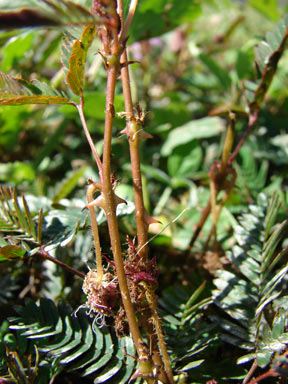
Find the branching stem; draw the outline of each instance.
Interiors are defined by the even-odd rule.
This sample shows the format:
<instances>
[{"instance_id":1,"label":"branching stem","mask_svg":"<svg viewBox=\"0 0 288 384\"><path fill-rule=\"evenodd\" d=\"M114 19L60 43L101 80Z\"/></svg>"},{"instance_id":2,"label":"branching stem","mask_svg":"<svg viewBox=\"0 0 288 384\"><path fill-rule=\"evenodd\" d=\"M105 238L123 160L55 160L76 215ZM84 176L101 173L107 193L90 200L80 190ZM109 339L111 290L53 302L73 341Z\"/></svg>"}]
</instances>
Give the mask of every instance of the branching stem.
<instances>
[{"instance_id":1,"label":"branching stem","mask_svg":"<svg viewBox=\"0 0 288 384\"><path fill-rule=\"evenodd\" d=\"M138 1L139 0L131 0L129 9L128 14L120 36L119 43L122 44L125 40L127 36L127 33L129 29L135 13ZM123 5L122 7L122 12L123 10ZM121 12L121 9L120 10ZM120 17L121 19L121 16Z\"/></svg>"},{"instance_id":2,"label":"branching stem","mask_svg":"<svg viewBox=\"0 0 288 384\"><path fill-rule=\"evenodd\" d=\"M105 112L105 130L104 137L103 160L103 189L102 194L104 198L106 207L106 214L110 238L117 276L121 293L123 303L133 340L137 350L138 354L141 348L141 342L142 338L131 301L124 269L120 239L116 214L116 206L113 189L111 181L111 169L110 165L112 132L112 126L114 114L113 109L114 97L118 70L116 65L112 65L107 71L106 107Z\"/></svg>"},{"instance_id":3,"label":"branching stem","mask_svg":"<svg viewBox=\"0 0 288 384\"><path fill-rule=\"evenodd\" d=\"M125 107L126 123L126 130L129 142L131 164L134 196L136 223L138 250L138 254L142 260L148 260L148 226L147 215L144 204L141 169L140 150L140 133L142 129L142 125L137 120L134 113L133 106L130 83L129 69L127 64L128 60L127 55L127 51L125 48L121 57L122 68L121 69L121 77ZM162 355L165 371L170 384L174 383L172 371L160 320L157 311L157 299L154 291L149 294L151 305L150 307L159 345ZM130 25L136 9L137 1L131 0L129 12L121 37L125 36ZM123 14L120 14L120 18L123 18ZM159 352L157 350L159 358L160 358Z\"/></svg>"}]
</instances>

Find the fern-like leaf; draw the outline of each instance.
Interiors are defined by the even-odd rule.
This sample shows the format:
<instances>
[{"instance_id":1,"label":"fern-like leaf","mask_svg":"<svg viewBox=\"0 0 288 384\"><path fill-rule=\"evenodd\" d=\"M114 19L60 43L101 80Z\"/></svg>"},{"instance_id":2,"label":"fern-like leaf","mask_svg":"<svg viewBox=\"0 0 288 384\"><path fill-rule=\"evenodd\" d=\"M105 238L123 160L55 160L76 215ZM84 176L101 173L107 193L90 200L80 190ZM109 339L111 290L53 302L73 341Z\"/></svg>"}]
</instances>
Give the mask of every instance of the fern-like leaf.
<instances>
[{"instance_id":1,"label":"fern-like leaf","mask_svg":"<svg viewBox=\"0 0 288 384\"><path fill-rule=\"evenodd\" d=\"M19 200L15 189L10 189L0 186L0 233L9 235L9 241L2 239L1 243L2 247L0 250L0 260L15 259L23 257L29 247L22 242L31 244L32 248L38 246L40 242L39 237L41 237L41 224L35 222L35 213L33 217L26 200L24 196L22 196L21 203L22 207L20 207ZM14 243L20 241L22 241L21 246Z\"/></svg>"},{"instance_id":2,"label":"fern-like leaf","mask_svg":"<svg viewBox=\"0 0 288 384\"><path fill-rule=\"evenodd\" d=\"M42 360L47 361L53 366L58 374L63 370L71 372L76 372L82 376L93 375L94 383L99 383L108 382L112 379L116 382L127 382L133 371L135 364L133 359L124 353L123 348L125 348L130 355L135 353L133 343L131 339L127 337L119 339L105 327L99 328L91 324L90 318L81 311L77 312L77 317L73 316L72 309L67 305L61 302L57 308L52 301L47 299L41 299L39 305L31 301L27 302L26 306L17 308L20 317L10 318L10 329L16 331L20 332L21 336L33 341L34 344L38 347Z\"/></svg>"},{"instance_id":3,"label":"fern-like leaf","mask_svg":"<svg viewBox=\"0 0 288 384\"><path fill-rule=\"evenodd\" d=\"M85 203L81 201L80 207L77 207L75 201L69 202L68 200L66 206L59 204L57 209L51 209L52 202L48 199L37 198L29 196L23 197L20 202L15 189L9 189L6 187L0 187L0 233L7 236L0 241L0 261L18 259L26 255L32 255L39 249L40 245L45 244L47 250L62 246L70 242L79 230L86 226L87 222L87 212L80 212Z\"/></svg>"},{"instance_id":4,"label":"fern-like leaf","mask_svg":"<svg viewBox=\"0 0 288 384\"><path fill-rule=\"evenodd\" d=\"M26 82L20 79L15 79L9 75L5 74L4 72L0 71L0 105L12 105L37 104L55 104L59 105L64 104L71 104L68 98L56 90L51 88L48 84L39 82L40 81L35 80L31 83Z\"/></svg>"},{"instance_id":5,"label":"fern-like leaf","mask_svg":"<svg viewBox=\"0 0 288 384\"><path fill-rule=\"evenodd\" d=\"M260 194L256 205L250 205L248 213L242 215L239 226L234 230L237 243L227 255L233 267L233 271L218 270L218 278L213 281L217 289L213 293L213 302L227 314L223 317L219 314L211 316L211 320L219 325L222 330L222 338L227 342L248 350L256 350L252 354L246 355L238 361L245 362L257 356L258 364L263 367L268 363L273 353L280 350L288 341L286 331L282 325L288 320L285 312L281 311L274 313L272 303L282 294L281 285L288 271L288 265L279 263L288 250L277 252L277 249L287 232L288 226L287 220L279 225L270 233L274 223L280 206L278 197L274 197L269 204L266 195Z\"/></svg>"},{"instance_id":6,"label":"fern-like leaf","mask_svg":"<svg viewBox=\"0 0 288 384\"><path fill-rule=\"evenodd\" d=\"M168 288L164 292L159 300L159 311L162 317L168 346L173 352L172 359L172 363L176 372L188 372L201 365L204 361L203 354L201 354L209 345L215 339L215 335L211 336L210 331L216 327L205 322L199 311L211 302L211 298L205 298L199 301L199 296L202 294L205 287L205 282L200 287L193 292L191 296L184 290L180 287Z\"/></svg>"}]
</instances>

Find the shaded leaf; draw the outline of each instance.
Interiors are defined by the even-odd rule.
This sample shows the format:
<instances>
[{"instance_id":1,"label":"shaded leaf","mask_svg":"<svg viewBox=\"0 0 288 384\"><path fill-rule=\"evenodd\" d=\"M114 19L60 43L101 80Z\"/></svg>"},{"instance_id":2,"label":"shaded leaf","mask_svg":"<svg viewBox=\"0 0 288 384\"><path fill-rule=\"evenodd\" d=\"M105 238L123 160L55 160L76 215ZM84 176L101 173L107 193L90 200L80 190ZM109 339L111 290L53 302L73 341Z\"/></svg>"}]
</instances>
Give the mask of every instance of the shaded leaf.
<instances>
[{"instance_id":1,"label":"shaded leaf","mask_svg":"<svg viewBox=\"0 0 288 384\"><path fill-rule=\"evenodd\" d=\"M15 245L7 245L0 248L0 256L2 260L12 259L16 258L20 258L23 257L26 252L26 251L23 247Z\"/></svg>"},{"instance_id":2,"label":"shaded leaf","mask_svg":"<svg viewBox=\"0 0 288 384\"><path fill-rule=\"evenodd\" d=\"M53 198L53 204L57 203L62 199L68 196L71 191L77 186L79 180L84 174L88 167L89 166L84 165L84 166L77 170L72 172L64 181L59 190Z\"/></svg>"},{"instance_id":3,"label":"shaded leaf","mask_svg":"<svg viewBox=\"0 0 288 384\"><path fill-rule=\"evenodd\" d=\"M135 16L128 34L131 36L131 41L137 41L147 39L155 36L159 36L166 32L175 28L183 23L192 21L201 15L201 6L196 0L183 0L180 2L176 0L171 0L167 2L166 0L146 0L140 2Z\"/></svg>"},{"instance_id":4,"label":"shaded leaf","mask_svg":"<svg viewBox=\"0 0 288 384\"><path fill-rule=\"evenodd\" d=\"M274 316L272 328L263 315L269 303L273 303L281 294L281 285L287 273L288 265L279 266L281 258L277 254L276 249L287 230L285 221L270 233L280 207L278 199L274 196L269 203L265 194L259 194L256 205L250 205L248 214L243 214L239 220L241 225L236 228L236 237L238 244L233 247L232 252L227 255L232 264L236 267L237 272L218 271L218 279L213 281L217 289L213 293L214 303L225 312L225 316L211 316L212 321L216 321L225 332L221 334L221 338L228 342L241 348L256 349L253 354L246 355L237 362L241 364L252 359L255 354L259 366L264 367L269 363L273 353L279 351L284 348L288 341L284 326L287 320L286 312L281 310ZM246 341L251 340L250 346ZM230 320L226 319L229 314Z\"/></svg>"},{"instance_id":5,"label":"shaded leaf","mask_svg":"<svg viewBox=\"0 0 288 384\"><path fill-rule=\"evenodd\" d=\"M57 367L58 370L77 371L83 376L87 376L91 374L95 374L98 370L102 369L101 373L97 375L97 383L108 382L110 378L113 380L116 374L128 379L135 366L135 361L124 354L123 347L127 346L128 353L135 354L132 340L127 337L121 339L117 339L110 329L105 327L97 328L95 324L92 326L93 320L82 311L77 311L77 318L73 315L71 307L63 303L59 303L57 308L51 300L45 299L41 299L40 304L36 304L30 301L26 305L26 307L19 307L18 312L21 317L10 318L10 329L15 330L29 339L33 339L33 343L40 344L39 351L41 355L41 359L48 361L51 366Z\"/></svg>"},{"instance_id":6,"label":"shaded leaf","mask_svg":"<svg viewBox=\"0 0 288 384\"><path fill-rule=\"evenodd\" d=\"M0 4L0 21L1 29L9 29L33 27L56 26L89 23L96 21L95 17L85 8L79 4L70 0L43 0L39 2L29 1L24 1L14 4L14 7L4 2L2 6Z\"/></svg>"}]
</instances>

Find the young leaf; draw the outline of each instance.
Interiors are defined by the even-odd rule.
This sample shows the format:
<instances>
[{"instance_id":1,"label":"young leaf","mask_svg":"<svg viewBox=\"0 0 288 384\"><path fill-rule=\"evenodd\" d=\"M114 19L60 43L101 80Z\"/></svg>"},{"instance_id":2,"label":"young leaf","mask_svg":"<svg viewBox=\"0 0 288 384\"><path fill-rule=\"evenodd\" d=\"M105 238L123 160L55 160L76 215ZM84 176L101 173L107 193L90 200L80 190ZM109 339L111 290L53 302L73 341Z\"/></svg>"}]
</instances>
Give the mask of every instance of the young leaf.
<instances>
[{"instance_id":1,"label":"young leaf","mask_svg":"<svg viewBox=\"0 0 288 384\"><path fill-rule=\"evenodd\" d=\"M83 95L84 72L85 62L86 62L88 50L91 45L96 33L96 28L94 24L90 24L85 26L81 35L81 39L76 39L74 40L72 36L67 33L64 41L64 45L62 49L62 62L64 66L64 70L66 74L66 80L72 92L79 96Z\"/></svg>"}]
</instances>

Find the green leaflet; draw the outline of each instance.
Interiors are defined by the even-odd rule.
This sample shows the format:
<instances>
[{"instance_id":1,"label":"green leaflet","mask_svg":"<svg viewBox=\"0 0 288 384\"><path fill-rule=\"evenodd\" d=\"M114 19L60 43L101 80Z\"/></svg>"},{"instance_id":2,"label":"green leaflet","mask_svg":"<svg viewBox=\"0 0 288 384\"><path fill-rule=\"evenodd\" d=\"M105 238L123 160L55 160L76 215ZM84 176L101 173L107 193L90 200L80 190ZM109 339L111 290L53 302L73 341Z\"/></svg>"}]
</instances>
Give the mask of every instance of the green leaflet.
<instances>
[{"instance_id":1,"label":"green leaflet","mask_svg":"<svg viewBox=\"0 0 288 384\"><path fill-rule=\"evenodd\" d=\"M0 261L10 259L19 258L23 257L26 252L26 250L20 246L14 245L7 245L0 248Z\"/></svg>"},{"instance_id":2,"label":"green leaflet","mask_svg":"<svg viewBox=\"0 0 288 384\"><path fill-rule=\"evenodd\" d=\"M96 33L96 28L94 24L87 24L84 28L81 35L81 38L73 40L73 36L66 34L64 40L64 44L62 48L62 61L66 75L66 81L73 93L81 97L83 93L84 75L84 70L87 57L88 50L92 43Z\"/></svg>"},{"instance_id":3,"label":"green leaflet","mask_svg":"<svg viewBox=\"0 0 288 384\"><path fill-rule=\"evenodd\" d=\"M221 118L217 117L207 117L196 120L193 120L179 127L173 129L169 134L164 144L161 149L162 156L167 156L171 154L174 149L181 145L191 142L195 139L202 139L211 137L219 135L220 133L224 131L224 122Z\"/></svg>"},{"instance_id":4,"label":"green leaflet","mask_svg":"<svg viewBox=\"0 0 288 384\"><path fill-rule=\"evenodd\" d=\"M68 177L64 179L64 181L60 186L59 190L53 198L53 202L54 204L59 202L59 200L60 200L67 197L68 196L70 192L74 190L78 183L80 178L83 177L84 174L88 167L89 166L85 165L81 167L81 168L71 172Z\"/></svg>"},{"instance_id":5,"label":"green leaflet","mask_svg":"<svg viewBox=\"0 0 288 384\"><path fill-rule=\"evenodd\" d=\"M277 0L249 0L248 3L257 10L262 13L269 18L275 21L277 21L279 17L278 3Z\"/></svg>"},{"instance_id":6,"label":"green leaflet","mask_svg":"<svg viewBox=\"0 0 288 384\"><path fill-rule=\"evenodd\" d=\"M13 244L13 240L18 241L24 239L30 242L30 247L36 247L40 244L37 242L41 236L41 224L35 220L35 212L31 212L28 203L23 195L20 203L15 189L11 190L0 187L0 233L9 233L10 237L11 245L6 244L11 248L2 247L0 253L4 257L12 259L22 257L29 249L24 241L21 246Z\"/></svg>"}]
</instances>

